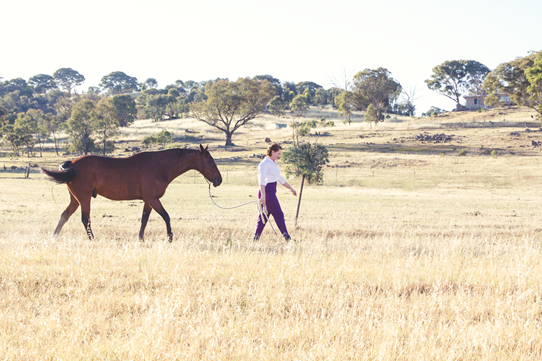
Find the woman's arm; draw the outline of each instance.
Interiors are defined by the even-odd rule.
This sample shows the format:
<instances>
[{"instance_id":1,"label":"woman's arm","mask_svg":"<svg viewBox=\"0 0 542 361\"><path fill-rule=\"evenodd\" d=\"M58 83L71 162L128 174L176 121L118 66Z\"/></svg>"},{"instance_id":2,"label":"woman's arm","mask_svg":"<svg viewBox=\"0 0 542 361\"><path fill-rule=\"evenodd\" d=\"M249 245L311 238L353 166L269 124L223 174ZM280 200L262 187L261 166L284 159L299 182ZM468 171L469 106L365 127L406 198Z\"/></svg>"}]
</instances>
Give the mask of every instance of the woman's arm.
<instances>
[{"instance_id":1,"label":"woman's arm","mask_svg":"<svg viewBox=\"0 0 542 361\"><path fill-rule=\"evenodd\" d=\"M265 185L260 185L260 202L262 206L265 206L266 204L266 196Z\"/></svg>"},{"instance_id":2,"label":"woman's arm","mask_svg":"<svg viewBox=\"0 0 542 361\"><path fill-rule=\"evenodd\" d=\"M293 187L288 184L287 182L284 182L282 185L289 189L294 196L298 195L297 194Z\"/></svg>"}]
</instances>

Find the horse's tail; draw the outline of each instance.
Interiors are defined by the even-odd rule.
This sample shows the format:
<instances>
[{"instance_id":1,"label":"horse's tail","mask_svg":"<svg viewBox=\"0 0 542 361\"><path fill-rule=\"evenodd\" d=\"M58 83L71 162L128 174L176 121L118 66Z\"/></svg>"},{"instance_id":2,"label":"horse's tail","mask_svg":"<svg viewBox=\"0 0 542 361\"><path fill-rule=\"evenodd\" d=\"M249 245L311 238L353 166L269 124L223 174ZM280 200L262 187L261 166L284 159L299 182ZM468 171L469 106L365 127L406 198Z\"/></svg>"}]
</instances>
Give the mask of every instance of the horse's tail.
<instances>
[{"instance_id":1,"label":"horse's tail","mask_svg":"<svg viewBox=\"0 0 542 361\"><path fill-rule=\"evenodd\" d=\"M53 171L41 168L42 172L50 178L50 180L58 184L67 184L71 182L75 177L77 173L75 169L71 168L71 161L67 161L62 163L59 167L59 171Z\"/></svg>"}]
</instances>

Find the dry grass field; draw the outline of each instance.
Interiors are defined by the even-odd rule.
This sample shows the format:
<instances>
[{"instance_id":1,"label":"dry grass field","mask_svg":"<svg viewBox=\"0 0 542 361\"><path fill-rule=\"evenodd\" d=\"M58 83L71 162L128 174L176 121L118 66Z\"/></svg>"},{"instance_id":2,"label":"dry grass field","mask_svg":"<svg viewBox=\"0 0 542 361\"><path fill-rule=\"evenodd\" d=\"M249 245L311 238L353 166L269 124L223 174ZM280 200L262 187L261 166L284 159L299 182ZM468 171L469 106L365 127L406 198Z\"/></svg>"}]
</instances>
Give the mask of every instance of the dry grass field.
<instances>
[{"instance_id":1,"label":"dry grass field","mask_svg":"<svg viewBox=\"0 0 542 361\"><path fill-rule=\"evenodd\" d=\"M529 131L518 123L531 121L529 112L503 109L482 113L455 114L431 119L398 119L371 127L359 121L347 126L336 120L336 127L314 129L324 135L318 138L331 152L323 186L305 186L297 228L293 228L297 199L283 188L278 193L294 242L284 243L267 227L260 243L251 242L257 212L253 204L233 210L218 209L210 202L206 183L200 175L189 171L172 183L162 200L172 219L174 241L168 244L163 220L152 212L144 243L136 241L142 209L142 201L113 202L101 197L93 200L91 218L96 240L88 241L78 211L65 226L58 240L49 238L69 198L65 186L52 187L34 167L26 180L21 170L0 171L0 360L538 360L542 358L542 193L541 151L530 143L542 140L542 133L528 123ZM222 135L189 119L158 123L142 121L123 131L118 154L128 155L144 136L165 128L174 132L178 146L208 143L223 175L224 184L212 190L216 202L226 207L255 199L257 155L266 149L265 137L284 143L291 135L289 128L274 130L274 122L289 123L288 119L262 119L234 137L235 149L218 148L224 141ZM23 166L29 162L54 168L70 155L55 157L50 151L42 158L0 159L0 167ZM419 134L438 134L454 135L449 143L415 140ZM299 190L299 179L289 182Z\"/></svg>"}]
</instances>

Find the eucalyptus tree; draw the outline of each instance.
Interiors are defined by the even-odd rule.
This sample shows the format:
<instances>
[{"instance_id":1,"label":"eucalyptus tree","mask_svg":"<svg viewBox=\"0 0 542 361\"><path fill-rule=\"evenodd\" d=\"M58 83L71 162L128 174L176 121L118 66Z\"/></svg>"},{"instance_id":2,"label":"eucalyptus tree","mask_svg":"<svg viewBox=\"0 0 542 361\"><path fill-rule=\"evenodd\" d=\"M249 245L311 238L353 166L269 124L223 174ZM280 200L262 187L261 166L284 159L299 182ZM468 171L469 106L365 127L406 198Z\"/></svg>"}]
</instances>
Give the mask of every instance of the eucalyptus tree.
<instances>
[{"instance_id":1,"label":"eucalyptus tree","mask_svg":"<svg viewBox=\"0 0 542 361\"><path fill-rule=\"evenodd\" d=\"M60 88L67 92L70 97L72 92L75 87L80 85L84 83L85 77L81 74L75 70L71 68L59 68L53 75L53 77Z\"/></svg>"},{"instance_id":2,"label":"eucalyptus tree","mask_svg":"<svg viewBox=\"0 0 542 361\"><path fill-rule=\"evenodd\" d=\"M446 61L432 69L433 74L430 79L424 80L429 89L448 98L456 103L457 109L461 109L460 100L461 96L468 94L484 96L482 85L490 69L483 64L473 60L453 60L451 61Z\"/></svg>"},{"instance_id":3,"label":"eucalyptus tree","mask_svg":"<svg viewBox=\"0 0 542 361\"><path fill-rule=\"evenodd\" d=\"M34 89L35 93L44 94L51 90L58 89L58 86L54 79L51 75L43 74L39 74L30 78L28 82Z\"/></svg>"},{"instance_id":4,"label":"eucalyptus tree","mask_svg":"<svg viewBox=\"0 0 542 361\"><path fill-rule=\"evenodd\" d=\"M502 103L501 98L502 94L507 94L511 100L520 106L526 106L538 112L539 116L542 116L542 51L537 52L532 52L527 56L515 59L498 65L496 69L490 72L487 76L483 84L483 88L488 94L485 101L486 104L492 106L500 105Z\"/></svg>"},{"instance_id":5,"label":"eucalyptus tree","mask_svg":"<svg viewBox=\"0 0 542 361\"><path fill-rule=\"evenodd\" d=\"M203 101L190 104L190 111L195 118L225 133L226 139L225 146L233 146L232 138L234 133L240 128L248 124L262 113L270 99L275 95L275 90L267 80L261 81L248 78L240 78L234 82L225 79L221 79L214 82L206 89L205 94L207 99Z\"/></svg>"},{"instance_id":6,"label":"eucalyptus tree","mask_svg":"<svg viewBox=\"0 0 542 361\"><path fill-rule=\"evenodd\" d=\"M128 75L123 72L119 71L114 71L102 77L100 85L101 87L110 91L115 95L137 91L140 89L140 85L136 78Z\"/></svg>"},{"instance_id":7,"label":"eucalyptus tree","mask_svg":"<svg viewBox=\"0 0 542 361\"><path fill-rule=\"evenodd\" d=\"M373 121L378 122L383 119L383 112L390 104L394 100L401 94L402 88L399 82L392 78L390 72L386 69L381 67L377 69L366 69L356 74L353 79L353 92L358 106L368 111L370 105L371 115L374 113Z\"/></svg>"}]
</instances>

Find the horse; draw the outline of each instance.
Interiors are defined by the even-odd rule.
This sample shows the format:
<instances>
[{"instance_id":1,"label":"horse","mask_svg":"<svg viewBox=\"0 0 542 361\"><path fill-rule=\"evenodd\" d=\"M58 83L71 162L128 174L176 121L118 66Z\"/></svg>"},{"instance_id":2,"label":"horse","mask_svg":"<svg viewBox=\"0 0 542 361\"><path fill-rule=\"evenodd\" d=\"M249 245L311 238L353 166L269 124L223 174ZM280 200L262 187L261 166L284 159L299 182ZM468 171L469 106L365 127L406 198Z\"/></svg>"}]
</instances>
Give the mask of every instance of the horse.
<instances>
[{"instance_id":1,"label":"horse","mask_svg":"<svg viewBox=\"0 0 542 361\"><path fill-rule=\"evenodd\" d=\"M52 236L53 239L57 237L64 225L80 205L83 224L90 240L94 239L90 219L90 210L91 198L100 195L111 200L133 200L140 199L144 202L139 239L144 242L144 233L150 214L153 209L162 217L166 224L167 233L169 243L173 240L169 216L160 201L170 183L176 178L187 171L194 169L201 173L215 188L222 183L222 177L214 160L208 150L208 145L204 148L200 143L199 150L183 149L174 149L152 152L143 152L124 158L115 158L91 155L87 155L71 161L66 161L61 164L58 171L53 171L41 168L42 172L57 184L66 184L70 194L70 203L64 211Z\"/></svg>"}]
</instances>

